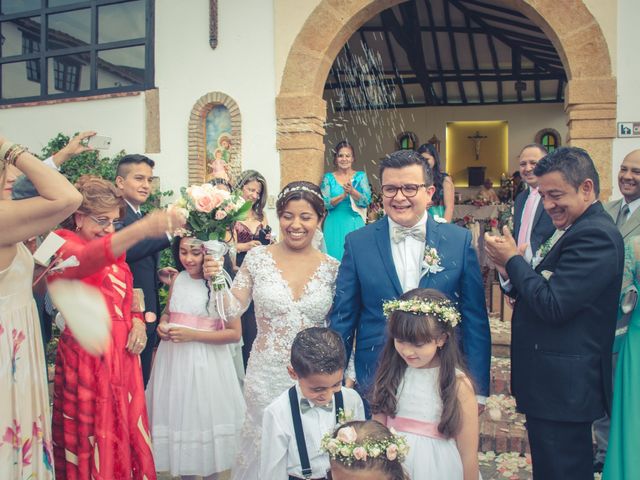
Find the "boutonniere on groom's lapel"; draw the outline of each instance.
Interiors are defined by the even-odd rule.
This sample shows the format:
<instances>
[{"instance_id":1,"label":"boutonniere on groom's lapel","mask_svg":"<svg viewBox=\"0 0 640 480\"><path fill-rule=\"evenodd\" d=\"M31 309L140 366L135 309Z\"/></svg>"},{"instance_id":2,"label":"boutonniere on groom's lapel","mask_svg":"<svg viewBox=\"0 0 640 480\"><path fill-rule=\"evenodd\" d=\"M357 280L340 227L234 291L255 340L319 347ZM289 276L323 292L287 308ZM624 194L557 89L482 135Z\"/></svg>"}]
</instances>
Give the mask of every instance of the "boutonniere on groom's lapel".
<instances>
[{"instance_id":1,"label":"boutonniere on groom's lapel","mask_svg":"<svg viewBox=\"0 0 640 480\"><path fill-rule=\"evenodd\" d=\"M435 274L444 270L440 263L440 257L435 247L426 246L424 252L423 256L421 273L420 278L431 273Z\"/></svg>"}]
</instances>

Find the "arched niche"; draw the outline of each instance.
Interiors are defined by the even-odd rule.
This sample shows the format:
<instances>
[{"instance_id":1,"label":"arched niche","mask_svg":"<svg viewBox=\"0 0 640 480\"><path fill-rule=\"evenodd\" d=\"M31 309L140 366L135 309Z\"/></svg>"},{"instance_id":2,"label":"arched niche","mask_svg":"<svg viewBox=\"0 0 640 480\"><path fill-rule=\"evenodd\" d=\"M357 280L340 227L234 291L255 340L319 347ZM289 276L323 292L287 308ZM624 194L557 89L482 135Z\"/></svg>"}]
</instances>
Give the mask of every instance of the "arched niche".
<instances>
[{"instance_id":1,"label":"arched niche","mask_svg":"<svg viewBox=\"0 0 640 480\"><path fill-rule=\"evenodd\" d=\"M210 92L198 99L194 105L190 114L188 136L188 170L189 184L202 183L209 179L210 175L207 166L216 155L222 153L222 157L228 159L231 177L236 179L242 169L241 154L241 115L237 103L229 96L220 92ZM225 133L230 137L230 146L224 141Z\"/></svg>"}]
</instances>

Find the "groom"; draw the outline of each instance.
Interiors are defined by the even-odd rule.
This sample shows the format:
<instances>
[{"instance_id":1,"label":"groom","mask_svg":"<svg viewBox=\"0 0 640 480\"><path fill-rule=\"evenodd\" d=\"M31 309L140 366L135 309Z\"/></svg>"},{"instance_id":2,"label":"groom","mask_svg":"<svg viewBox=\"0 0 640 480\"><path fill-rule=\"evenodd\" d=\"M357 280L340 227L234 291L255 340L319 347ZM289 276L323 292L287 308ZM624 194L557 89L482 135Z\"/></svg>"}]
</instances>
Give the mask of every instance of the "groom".
<instances>
[{"instance_id":1,"label":"groom","mask_svg":"<svg viewBox=\"0 0 640 480\"><path fill-rule=\"evenodd\" d=\"M433 288L445 293L456 303L462 315L460 330L464 355L481 403L489 393L489 374L491 341L482 280L476 253L471 244L471 236L468 230L451 224L439 223L426 213L434 190L431 170L421 156L413 151L404 150L391 153L380 164L383 201L386 216L379 221L353 232L346 237L344 254L339 270L333 307L330 316L330 326L342 336L349 355L355 342L355 366L360 393L367 394L374 380L378 360L386 340L386 320L382 311L382 301L396 298L414 288ZM423 276L425 248L435 248L439 261L431 262L430 271Z\"/></svg>"}]
</instances>

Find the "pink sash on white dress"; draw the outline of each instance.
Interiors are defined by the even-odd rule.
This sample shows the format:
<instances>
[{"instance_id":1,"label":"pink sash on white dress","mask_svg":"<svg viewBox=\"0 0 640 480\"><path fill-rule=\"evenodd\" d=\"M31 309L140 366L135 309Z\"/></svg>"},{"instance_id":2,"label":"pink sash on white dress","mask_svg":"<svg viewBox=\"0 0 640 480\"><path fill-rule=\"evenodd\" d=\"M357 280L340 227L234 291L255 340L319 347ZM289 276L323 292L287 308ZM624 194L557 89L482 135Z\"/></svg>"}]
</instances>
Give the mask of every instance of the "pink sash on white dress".
<instances>
[{"instance_id":1,"label":"pink sash on white dress","mask_svg":"<svg viewBox=\"0 0 640 480\"><path fill-rule=\"evenodd\" d=\"M222 319L203 316L199 316L181 313L170 313L170 323L181 325L193 329L207 331L216 331L224 329L224 323Z\"/></svg>"},{"instance_id":2,"label":"pink sash on white dress","mask_svg":"<svg viewBox=\"0 0 640 480\"><path fill-rule=\"evenodd\" d=\"M441 439L445 439L447 438L438 431L438 424L433 422L426 422L404 417L393 417L387 416L386 426L390 428L394 428L396 431L414 434L427 437Z\"/></svg>"}]
</instances>

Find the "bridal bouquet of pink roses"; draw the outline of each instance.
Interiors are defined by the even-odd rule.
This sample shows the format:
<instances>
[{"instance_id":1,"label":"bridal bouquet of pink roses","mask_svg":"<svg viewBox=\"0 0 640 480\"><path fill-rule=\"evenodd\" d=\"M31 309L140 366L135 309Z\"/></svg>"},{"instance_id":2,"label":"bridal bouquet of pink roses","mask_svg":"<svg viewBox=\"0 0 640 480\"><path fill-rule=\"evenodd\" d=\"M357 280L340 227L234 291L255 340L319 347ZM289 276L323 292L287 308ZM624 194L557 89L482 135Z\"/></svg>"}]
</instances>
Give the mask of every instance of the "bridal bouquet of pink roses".
<instances>
[{"instance_id":1,"label":"bridal bouquet of pink roses","mask_svg":"<svg viewBox=\"0 0 640 480\"><path fill-rule=\"evenodd\" d=\"M190 229L188 233L203 241L215 240L224 241L226 235L236 221L244 219L252 204L243 199L239 191L230 193L225 190L219 189L210 184L206 183L201 185L193 185L187 188L181 188L181 197L170 208L179 208L187 219L187 224Z\"/></svg>"},{"instance_id":2,"label":"bridal bouquet of pink roses","mask_svg":"<svg viewBox=\"0 0 640 480\"><path fill-rule=\"evenodd\" d=\"M225 190L219 189L210 184L206 183L201 185L193 185L187 188L181 188L181 198L169 208L180 209L187 220L187 225L191 231L180 232L184 235L191 235L202 241L206 252L219 260L228 252L229 248L225 242L225 238L235 222L244 219L253 203L244 200L239 191L231 193ZM228 274L223 269L218 275L211 279L211 287L215 294L216 303L221 319L226 320L222 307L221 291L232 282Z\"/></svg>"}]
</instances>

